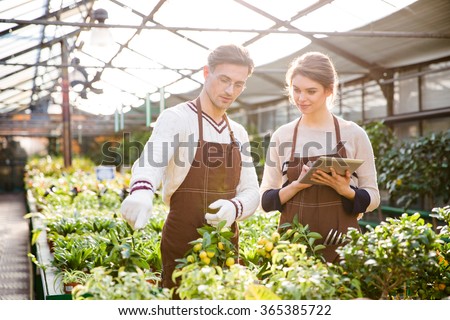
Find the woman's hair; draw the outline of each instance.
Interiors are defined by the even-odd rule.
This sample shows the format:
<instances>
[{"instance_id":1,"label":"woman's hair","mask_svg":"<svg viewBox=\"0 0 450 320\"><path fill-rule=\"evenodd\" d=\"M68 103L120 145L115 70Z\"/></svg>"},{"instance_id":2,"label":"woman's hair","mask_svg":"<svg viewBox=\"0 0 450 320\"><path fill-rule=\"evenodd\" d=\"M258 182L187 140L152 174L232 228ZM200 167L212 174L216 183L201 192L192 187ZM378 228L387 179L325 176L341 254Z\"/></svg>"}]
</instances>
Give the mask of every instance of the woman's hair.
<instances>
[{"instance_id":1,"label":"woman's hair","mask_svg":"<svg viewBox=\"0 0 450 320\"><path fill-rule=\"evenodd\" d=\"M286 74L286 88L290 99L292 99L291 92L292 80L296 75L301 75L321 84L326 89L330 89L332 92L332 97L334 97L337 91L338 81L338 77L334 66L330 58L325 54L318 52L308 52L296 58L292 61Z\"/></svg>"},{"instance_id":2,"label":"woman's hair","mask_svg":"<svg viewBox=\"0 0 450 320\"><path fill-rule=\"evenodd\" d=\"M248 51L245 47L233 44L229 44L225 45L222 45L218 47L211 52L208 57L208 65L213 72L215 67L220 64L226 64L224 63L246 66L248 67L248 77L252 74L254 67L254 63L250 56Z\"/></svg>"}]
</instances>

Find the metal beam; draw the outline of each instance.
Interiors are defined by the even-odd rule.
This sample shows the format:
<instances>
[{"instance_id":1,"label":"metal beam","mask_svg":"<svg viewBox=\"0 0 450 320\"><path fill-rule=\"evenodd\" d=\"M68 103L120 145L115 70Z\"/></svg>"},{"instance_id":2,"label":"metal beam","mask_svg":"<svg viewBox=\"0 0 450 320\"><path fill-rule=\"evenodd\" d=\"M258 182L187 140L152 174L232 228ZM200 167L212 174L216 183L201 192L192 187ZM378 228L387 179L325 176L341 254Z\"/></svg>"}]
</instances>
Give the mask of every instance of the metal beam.
<instances>
[{"instance_id":1,"label":"metal beam","mask_svg":"<svg viewBox=\"0 0 450 320\"><path fill-rule=\"evenodd\" d=\"M36 19L41 20L42 20L54 18L61 15L63 13L65 13L73 10L79 12L79 8L83 3L86 7L88 5L86 4L91 4L91 9L95 0L81 0L75 3L72 3L69 5L51 13L49 13L38 18ZM7 35L23 27L19 23L18 25L0 32L0 38L5 35Z\"/></svg>"},{"instance_id":2,"label":"metal beam","mask_svg":"<svg viewBox=\"0 0 450 320\"><path fill-rule=\"evenodd\" d=\"M450 117L450 105L449 107L437 109L429 110L423 110L418 112L401 114L386 117L382 118L385 123L390 124L401 122L418 120L422 120L431 118L435 118Z\"/></svg>"},{"instance_id":3,"label":"metal beam","mask_svg":"<svg viewBox=\"0 0 450 320\"><path fill-rule=\"evenodd\" d=\"M146 26L123 24L104 24L100 25L95 23L86 23L40 20L41 19L33 20L9 19L0 18L0 23L7 23L23 25L44 25L67 26L78 27L82 29L89 29L93 27L101 28L138 29L156 30L179 31L228 32L249 33L260 33L264 32L286 34L300 34L314 37L320 35L324 35L332 37L378 37L401 38L425 38L446 39L450 39L450 32L418 32L396 31L356 31L334 32L312 31L304 31L291 27L285 30L273 29L244 29L238 28L234 29L222 28L204 28L178 27L172 27L160 25L151 26L145 25Z\"/></svg>"}]
</instances>

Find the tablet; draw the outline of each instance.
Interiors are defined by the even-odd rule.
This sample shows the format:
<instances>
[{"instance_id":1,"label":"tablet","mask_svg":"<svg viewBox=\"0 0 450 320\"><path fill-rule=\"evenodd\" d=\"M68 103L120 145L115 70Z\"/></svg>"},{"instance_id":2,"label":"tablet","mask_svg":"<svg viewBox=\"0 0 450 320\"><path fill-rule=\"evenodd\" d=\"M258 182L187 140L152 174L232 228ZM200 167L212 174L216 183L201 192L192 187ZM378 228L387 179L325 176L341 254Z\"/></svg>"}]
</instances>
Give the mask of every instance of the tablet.
<instances>
[{"instance_id":1,"label":"tablet","mask_svg":"<svg viewBox=\"0 0 450 320\"><path fill-rule=\"evenodd\" d=\"M364 160L359 159L355 159L332 157L322 156L315 161L305 175L299 182L307 184L321 184L310 180L313 173L318 169L331 174L330 167L334 168L337 174L344 175L346 170L349 170L351 174L359 167L363 164Z\"/></svg>"}]
</instances>

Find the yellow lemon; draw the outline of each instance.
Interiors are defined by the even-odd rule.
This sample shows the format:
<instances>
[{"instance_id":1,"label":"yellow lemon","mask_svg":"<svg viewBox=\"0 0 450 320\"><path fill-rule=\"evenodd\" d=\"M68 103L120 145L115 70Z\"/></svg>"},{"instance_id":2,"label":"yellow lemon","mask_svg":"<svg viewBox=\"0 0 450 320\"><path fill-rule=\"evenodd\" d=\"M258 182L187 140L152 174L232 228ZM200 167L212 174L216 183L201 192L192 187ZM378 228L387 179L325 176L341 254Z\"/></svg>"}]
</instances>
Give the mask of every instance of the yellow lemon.
<instances>
[{"instance_id":1,"label":"yellow lemon","mask_svg":"<svg viewBox=\"0 0 450 320\"><path fill-rule=\"evenodd\" d=\"M217 245L219 250L224 250L224 244L222 242L218 242L218 244Z\"/></svg>"},{"instance_id":2,"label":"yellow lemon","mask_svg":"<svg viewBox=\"0 0 450 320\"><path fill-rule=\"evenodd\" d=\"M229 256L226 260L226 264L229 268L230 267L235 264L235 262L234 258L230 257Z\"/></svg>"},{"instance_id":3,"label":"yellow lemon","mask_svg":"<svg viewBox=\"0 0 450 320\"><path fill-rule=\"evenodd\" d=\"M264 246L265 250L268 252L272 251L272 250L274 247L273 243L269 241L270 242L267 242Z\"/></svg>"},{"instance_id":4,"label":"yellow lemon","mask_svg":"<svg viewBox=\"0 0 450 320\"><path fill-rule=\"evenodd\" d=\"M199 254L200 259L202 259L203 261L203 259L208 257L208 256L206 252L207 251L201 251Z\"/></svg>"},{"instance_id":5,"label":"yellow lemon","mask_svg":"<svg viewBox=\"0 0 450 320\"><path fill-rule=\"evenodd\" d=\"M260 237L257 242L258 245L264 245L267 241L268 240L262 237Z\"/></svg>"},{"instance_id":6,"label":"yellow lemon","mask_svg":"<svg viewBox=\"0 0 450 320\"><path fill-rule=\"evenodd\" d=\"M208 265L209 265L209 264L211 260L211 259L206 256L207 257L205 257L201 259L202 261L203 262Z\"/></svg>"},{"instance_id":7,"label":"yellow lemon","mask_svg":"<svg viewBox=\"0 0 450 320\"><path fill-rule=\"evenodd\" d=\"M272 243L273 242L278 242L280 238L280 234L277 232L273 232L271 236Z\"/></svg>"},{"instance_id":8,"label":"yellow lemon","mask_svg":"<svg viewBox=\"0 0 450 320\"><path fill-rule=\"evenodd\" d=\"M293 231L292 229L288 229L285 233L287 237L290 237Z\"/></svg>"},{"instance_id":9,"label":"yellow lemon","mask_svg":"<svg viewBox=\"0 0 450 320\"><path fill-rule=\"evenodd\" d=\"M259 255L264 257L266 253L265 249L263 248L258 249L257 251Z\"/></svg>"},{"instance_id":10,"label":"yellow lemon","mask_svg":"<svg viewBox=\"0 0 450 320\"><path fill-rule=\"evenodd\" d=\"M197 252L201 250L202 249L202 245L201 243L197 243L193 248L194 252Z\"/></svg>"}]
</instances>

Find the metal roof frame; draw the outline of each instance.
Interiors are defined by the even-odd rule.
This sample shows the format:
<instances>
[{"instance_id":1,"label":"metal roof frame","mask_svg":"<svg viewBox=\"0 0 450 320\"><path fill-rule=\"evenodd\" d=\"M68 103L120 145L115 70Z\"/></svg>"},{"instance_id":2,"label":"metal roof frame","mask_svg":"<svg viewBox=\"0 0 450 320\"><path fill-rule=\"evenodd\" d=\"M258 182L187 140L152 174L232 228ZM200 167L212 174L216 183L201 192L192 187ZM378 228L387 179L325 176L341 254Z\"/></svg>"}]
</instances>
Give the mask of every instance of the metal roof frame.
<instances>
[{"instance_id":1,"label":"metal roof frame","mask_svg":"<svg viewBox=\"0 0 450 320\"><path fill-rule=\"evenodd\" d=\"M382 82L388 80L387 71L405 66L401 61L394 66L387 66L384 60L373 59L373 53L362 47L354 51L354 41L358 39L371 39L375 46L379 43L392 43L393 48L398 41L422 40L432 44L419 63L439 59L450 59L450 3L444 0L433 1L427 0L420 0L386 17L362 27L348 31L305 31L294 26L293 22L334 2L336 0L319 0L297 12L293 12L289 20L283 20L247 1L235 0L233 2L270 21L272 25L266 29L184 26L164 25L157 20L158 11L166 5L166 0L155 1L152 10L147 14L132 7L127 0L109 0L140 19L137 24L115 24L105 23L102 27L93 21L94 0L60 0L60 9L51 11L52 0L39 1L44 4L45 13L32 19L4 17L0 14L0 28L4 25L10 28L0 29L0 48L2 40L15 33L34 25L39 31L39 41L34 45L12 52L6 56L0 56L0 68L8 68L8 72L0 73L0 135L14 134L52 136L58 125L57 116L41 117L41 126L35 124L30 121L39 121L36 115L26 113L54 90L58 90L60 77L51 77L41 70L61 70L72 65L63 63L58 53L49 61L43 61L40 57L43 49L55 50L64 40L69 50L83 49L83 44L79 40L80 33L94 27L114 29L129 29L133 31L127 40L119 42L117 50L108 61L82 64L85 68L96 72L101 78L105 70L117 69L136 77L131 71L136 70L169 70L175 72L179 78L166 82L167 87L186 78L202 85L195 76L202 68L174 68L158 61L154 61L160 67L144 66L116 66L113 62L126 48L145 57L145 52L138 52L129 46L143 31L167 31L205 50L210 50L205 44L186 36L186 32L222 33L227 32L247 34L255 34L241 44L248 46L270 34L289 34L303 36L311 41L311 45L292 54L256 68L247 89L232 107L237 110L241 108L269 105L286 99L283 91L284 83L284 75L289 59L306 51L318 48L331 56L334 60L343 82L363 78L367 78ZM110 122L114 121L113 116L94 116L73 108L73 114L80 119L96 118L108 121L109 129L103 128L97 121L98 130L92 130L92 134L111 131ZM166 101L166 105L172 105L195 97L199 89L186 92L174 93ZM392 49L393 54L406 53L418 45L410 41L402 48ZM50 39L44 34L47 27L52 27L63 33ZM408 21L408 16L412 11L417 22L414 29ZM19 61L28 54L36 54L36 61ZM31 75L15 82L14 77L31 70ZM127 123L138 125L139 119L134 119L131 113L127 117ZM81 16L83 22L73 21L73 16ZM10 79L11 86L1 86ZM257 88L270 88L261 93ZM33 3L39 0L29 0L26 5ZM435 16L434 21L429 21L429 16ZM267 99L263 102L263 93L267 95ZM140 110L136 107L135 114L140 114ZM401 21L398 25L392 21Z\"/></svg>"}]
</instances>

